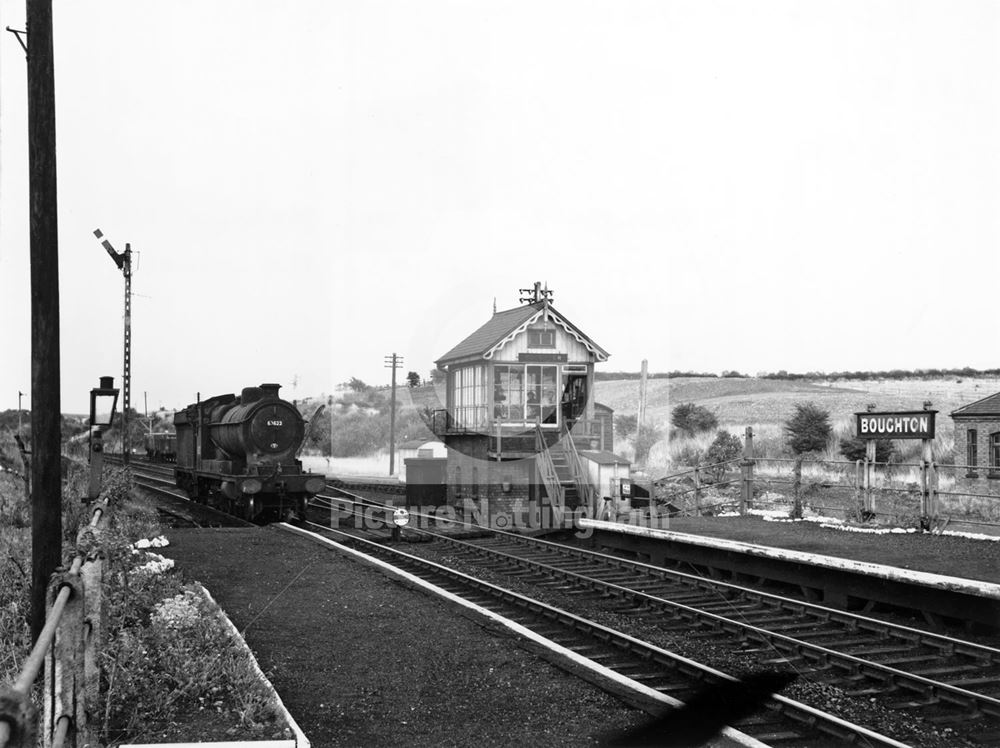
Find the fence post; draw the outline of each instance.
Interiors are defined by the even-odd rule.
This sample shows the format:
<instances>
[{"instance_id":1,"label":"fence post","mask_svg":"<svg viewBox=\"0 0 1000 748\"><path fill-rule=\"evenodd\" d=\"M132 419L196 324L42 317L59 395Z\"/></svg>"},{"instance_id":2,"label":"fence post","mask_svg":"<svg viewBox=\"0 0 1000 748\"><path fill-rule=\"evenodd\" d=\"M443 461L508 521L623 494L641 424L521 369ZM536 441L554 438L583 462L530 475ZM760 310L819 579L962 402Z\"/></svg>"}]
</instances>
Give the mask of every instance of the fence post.
<instances>
[{"instance_id":1,"label":"fence post","mask_svg":"<svg viewBox=\"0 0 1000 748\"><path fill-rule=\"evenodd\" d=\"M802 515L801 488L802 456L797 456L794 466L793 497L794 498L792 517L796 519L801 519Z\"/></svg>"},{"instance_id":2,"label":"fence post","mask_svg":"<svg viewBox=\"0 0 1000 748\"><path fill-rule=\"evenodd\" d=\"M83 632L84 616L84 589L80 576L62 569L53 574L47 593L47 611L51 609L61 589L68 586L70 594L58 624L54 638L45 659L44 674L43 746L50 748L58 732L68 737L62 744L68 746L82 746L90 741L85 710ZM65 718L67 725L60 724Z\"/></svg>"},{"instance_id":3,"label":"fence post","mask_svg":"<svg viewBox=\"0 0 1000 748\"><path fill-rule=\"evenodd\" d=\"M865 475L865 489L864 512L869 513L873 512L872 479L876 457L875 440L869 438L866 442Z\"/></svg>"},{"instance_id":4,"label":"fence post","mask_svg":"<svg viewBox=\"0 0 1000 748\"><path fill-rule=\"evenodd\" d=\"M694 470L694 496L695 516L701 516L700 503L701 482L700 479L700 469L698 464L696 464Z\"/></svg>"},{"instance_id":5,"label":"fence post","mask_svg":"<svg viewBox=\"0 0 1000 748\"><path fill-rule=\"evenodd\" d=\"M81 571L84 594L84 612L86 619L85 628L83 633L84 653L83 671L85 696L85 706L92 710L98 702L100 681L100 670L99 653L105 627L105 611L101 591L103 579L104 565L103 552L92 560L85 563ZM88 719L88 725L93 720Z\"/></svg>"},{"instance_id":6,"label":"fence post","mask_svg":"<svg viewBox=\"0 0 1000 748\"><path fill-rule=\"evenodd\" d=\"M921 529L930 530L934 512L932 492L933 472L933 444L931 440L926 439L922 441L922 448L920 472L921 496L920 519Z\"/></svg>"},{"instance_id":7,"label":"fence post","mask_svg":"<svg viewBox=\"0 0 1000 748\"><path fill-rule=\"evenodd\" d=\"M932 448L930 467L930 493L931 515L932 520L936 522L940 517L939 497L938 493L939 477L937 464L934 460L933 448ZM942 527L938 529L943 529L943 525Z\"/></svg>"},{"instance_id":8,"label":"fence post","mask_svg":"<svg viewBox=\"0 0 1000 748\"><path fill-rule=\"evenodd\" d=\"M753 434L752 427L747 426L745 430L745 434L743 460L741 464L743 476L740 506L740 514L745 515L748 508L752 505L753 493L753 482L754 478L753 471L754 462L753 455Z\"/></svg>"},{"instance_id":9,"label":"fence post","mask_svg":"<svg viewBox=\"0 0 1000 748\"><path fill-rule=\"evenodd\" d=\"M863 516L865 507L864 490L864 479L865 461L858 459L855 464L855 488L856 510L859 518Z\"/></svg>"}]
</instances>

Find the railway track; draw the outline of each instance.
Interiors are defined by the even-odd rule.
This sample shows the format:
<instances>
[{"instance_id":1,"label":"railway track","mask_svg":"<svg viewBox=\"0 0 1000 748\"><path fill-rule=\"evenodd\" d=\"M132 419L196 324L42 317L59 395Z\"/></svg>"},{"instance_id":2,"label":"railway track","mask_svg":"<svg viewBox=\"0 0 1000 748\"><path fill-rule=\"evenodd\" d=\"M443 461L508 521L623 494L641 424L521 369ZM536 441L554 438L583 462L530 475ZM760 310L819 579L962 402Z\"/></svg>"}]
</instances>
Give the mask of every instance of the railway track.
<instances>
[{"instance_id":1,"label":"railway track","mask_svg":"<svg viewBox=\"0 0 1000 748\"><path fill-rule=\"evenodd\" d=\"M505 577L528 589L544 591L546 597L575 597L577 612L610 607L636 621L642 628L667 634L681 632L688 638L704 638L717 645L723 642L743 655L756 657L760 665L801 672L810 682L837 686L850 698L875 701L893 710L902 710L936 727L953 730L985 744L1000 744L1000 649L718 581L548 541L498 531L479 539L460 539L427 529L411 531L438 541L413 553L459 563L464 571ZM358 504L378 503L353 494Z\"/></svg>"},{"instance_id":2,"label":"railway track","mask_svg":"<svg viewBox=\"0 0 1000 748\"><path fill-rule=\"evenodd\" d=\"M192 501L174 486L171 469L148 465L138 465L132 464L132 474L134 483L155 499L157 511L165 523L173 527L252 527L253 523L206 505Z\"/></svg>"},{"instance_id":3,"label":"railway track","mask_svg":"<svg viewBox=\"0 0 1000 748\"><path fill-rule=\"evenodd\" d=\"M732 684L736 679L722 672L566 610L499 586L436 562L375 541L313 523L306 523L323 535L361 550L367 555L383 560L395 567L515 622L571 651L658 692L684 701L702 692L707 684ZM832 746L850 743L867 746L900 746L904 744L811 706L777 695L769 699L763 712L733 723L733 727L765 743L787 746Z\"/></svg>"}]
</instances>

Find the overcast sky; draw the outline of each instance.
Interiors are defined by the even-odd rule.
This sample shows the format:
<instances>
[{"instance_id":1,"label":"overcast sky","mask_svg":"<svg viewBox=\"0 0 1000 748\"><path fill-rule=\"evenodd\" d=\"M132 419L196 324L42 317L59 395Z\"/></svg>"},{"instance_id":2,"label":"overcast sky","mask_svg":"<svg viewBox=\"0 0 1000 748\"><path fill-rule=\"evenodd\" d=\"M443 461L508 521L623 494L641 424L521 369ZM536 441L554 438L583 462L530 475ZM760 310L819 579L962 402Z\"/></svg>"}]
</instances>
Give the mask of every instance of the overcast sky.
<instances>
[{"instance_id":1,"label":"overcast sky","mask_svg":"<svg viewBox=\"0 0 1000 748\"><path fill-rule=\"evenodd\" d=\"M425 377L435 359L490 317L494 296L500 309L517 305L517 288L547 280L557 308L612 354L606 370L670 369L788 371L1000 365L997 349L997 249L1000 233L1000 12L995 2L714 2L626 1L422 2L55 0L63 409L81 413L100 374L121 375L122 277L91 232L98 227L120 251L130 241L135 257L133 404L172 407L267 380L282 383L287 398L317 394L354 375L373 383L389 381L382 356L395 351ZM17 390L30 391L30 358L25 63L15 38L3 33L0 56L0 409L17 407ZM24 2L0 0L0 26L23 28Z\"/></svg>"}]
</instances>

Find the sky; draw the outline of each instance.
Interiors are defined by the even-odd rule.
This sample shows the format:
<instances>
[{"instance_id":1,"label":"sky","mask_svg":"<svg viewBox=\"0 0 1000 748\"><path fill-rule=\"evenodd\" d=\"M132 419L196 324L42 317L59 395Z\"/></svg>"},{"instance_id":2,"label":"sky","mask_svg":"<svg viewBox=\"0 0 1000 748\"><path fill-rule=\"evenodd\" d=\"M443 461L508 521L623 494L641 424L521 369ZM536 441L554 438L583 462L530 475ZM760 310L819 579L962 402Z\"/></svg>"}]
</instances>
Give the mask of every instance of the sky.
<instances>
[{"instance_id":1,"label":"sky","mask_svg":"<svg viewBox=\"0 0 1000 748\"><path fill-rule=\"evenodd\" d=\"M133 249L133 405L174 409L206 397L273 380L290 399L326 393L351 377L387 384L386 354L403 355L403 370L428 374L435 360L499 310L518 305L518 289L546 281L557 308L612 355L603 370L673 370L808 371L1000 365L997 349L996 261L1000 227L1000 10L994 2L846 1L441 1L96 0L85 4L54 0L62 406L81 414L100 375L122 376L122 276L92 234L98 227L118 250ZM30 391L30 309L25 60L13 34L0 38L0 410L17 407L17 391ZM0 27L24 28L24 3L0 0Z\"/></svg>"}]
</instances>

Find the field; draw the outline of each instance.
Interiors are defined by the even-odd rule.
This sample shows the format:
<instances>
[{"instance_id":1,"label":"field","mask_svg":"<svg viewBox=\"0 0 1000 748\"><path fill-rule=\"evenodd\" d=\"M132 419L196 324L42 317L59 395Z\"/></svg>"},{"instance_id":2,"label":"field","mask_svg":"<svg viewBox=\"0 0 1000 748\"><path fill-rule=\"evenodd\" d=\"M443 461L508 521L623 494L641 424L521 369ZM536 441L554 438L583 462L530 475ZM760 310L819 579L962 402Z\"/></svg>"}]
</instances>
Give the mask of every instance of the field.
<instances>
[{"instance_id":1,"label":"field","mask_svg":"<svg viewBox=\"0 0 1000 748\"><path fill-rule=\"evenodd\" d=\"M759 458L790 458L783 427L798 403L812 403L830 412L833 434L819 461L805 464L802 473L803 486L819 501L845 507L854 505L854 467L843 463L839 450L839 439L854 436L854 414L873 403L877 410L921 410L927 400L938 413L934 455L941 468L938 474L938 490L954 490L954 470L946 466L954 461L954 423L948 415L959 407L1000 391L999 379L892 380L817 382L727 378L681 378L650 380L647 386L647 422L658 427L664 436L651 448L647 464L639 466L652 479L677 472L703 459L714 434L669 438L671 409L684 402L703 406L716 415L720 427L742 438L748 425L754 429L754 454ZM873 477L875 511L892 515L917 514L919 469L911 465L920 459L920 441L896 441L893 462L904 463L889 470L879 469ZM620 416L637 412L639 384L635 379L597 382L595 399L612 407ZM952 516L959 515L992 522L1000 521L1000 502L992 499L942 496L942 511ZM758 462L756 475L759 488L782 502L790 492L791 462ZM615 452L634 459L632 440L616 437Z\"/></svg>"},{"instance_id":2,"label":"field","mask_svg":"<svg viewBox=\"0 0 1000 748\"><path fill-rule=\"evenodd\" d=\"M723 427L742 430L744 426L781 424L792 414L796 403L812 402L829 411L834 422L849 420L854 412L863 411L869 403L874 403L877 410L920 410L926 400L930 400L934 409L940 411L939 426L951 428L947 414L959 407L1000 390L1000 379L907 380L814 382L744 378L677 378L648 380L647 389L647 416L651 422L663 428L669 426L671 409L680 403L691 402L704 406L715 413ZM637 413L639 382L635 380L597 381L595 398L620 414Z\"/></svg>"},{"instance_id":3,"label":"field","mask_svg":"<svg viewBox=\"0 0 1000 748\"><path fill-rule=\"evenodd\" d=\"M651 451L649 468L652 474L686 462L682 457L694 450L705 451L714 434L701 435L694 440L675 439L668 442L671 410L680 403L692 403L706 407L716 415L720 427L742 437L747 426L753 427L759 454L775 457L782 456L784 440L782 425L794 412L797 403L811 402L828 411L837 437L853 434L853 414L874 403L877 410L921 410L926 400L938 411L935 453L939 459L950 457L953 447L953 423L947 415L955 409L1000 390L1000 379L874 380L839 380L835 382L746 378L711 378L681 377L670 379L650 379L647 385L647 422L660 428L664 437ZM617 416L634 414L638 411L639 380L608 380L595 383L595 400L613 408ZM401 409L443 408L444 387L400 388L399 401ZM615 452L630 458L634 456L631 442L616 435ZM903 446L903 462L916 457L915 443ZM828 458L840 459L833 445Z\"/></svg>"}]
</instances>

